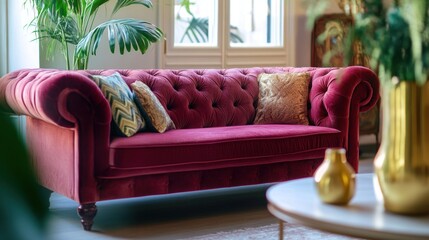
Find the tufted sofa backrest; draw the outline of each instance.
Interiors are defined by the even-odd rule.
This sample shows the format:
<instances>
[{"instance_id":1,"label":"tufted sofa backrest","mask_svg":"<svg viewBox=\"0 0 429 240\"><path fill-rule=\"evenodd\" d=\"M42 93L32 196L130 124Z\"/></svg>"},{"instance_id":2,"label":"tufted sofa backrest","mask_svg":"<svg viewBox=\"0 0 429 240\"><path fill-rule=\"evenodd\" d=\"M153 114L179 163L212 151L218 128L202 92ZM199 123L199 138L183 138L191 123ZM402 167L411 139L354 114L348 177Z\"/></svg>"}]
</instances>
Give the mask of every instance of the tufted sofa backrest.
<instances>
[{"instance_id":1,"label":"tufted sofa backrest","mask_svg":"<svg viewBox=\"0 0 429 240\"><path fill-rule=\"evenodd\" d=\"M93 74L108 75L118 71L129 85L135 81L141 81L148 85L158 98L174 122L177 128L196 128L226 126L252 124L255 116L255 112L258 100L258 83L257 78L259 74L264 73L295 72L309 72L313 75L318 71L322 71L321 68L268 67L267 67L263 68L257 67L252 68L218 69L198 69L176 70L161 69L143 70L91 70L86 72Z\"/></svg>"}]
</instances>

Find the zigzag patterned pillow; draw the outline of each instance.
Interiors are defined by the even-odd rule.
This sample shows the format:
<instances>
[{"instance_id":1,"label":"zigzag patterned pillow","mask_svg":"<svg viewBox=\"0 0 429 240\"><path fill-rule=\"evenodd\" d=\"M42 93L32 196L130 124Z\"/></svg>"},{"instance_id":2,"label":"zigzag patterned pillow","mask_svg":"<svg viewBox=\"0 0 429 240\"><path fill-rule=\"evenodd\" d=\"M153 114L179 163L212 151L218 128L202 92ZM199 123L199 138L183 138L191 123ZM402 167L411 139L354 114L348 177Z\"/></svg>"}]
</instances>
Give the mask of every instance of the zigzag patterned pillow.
<instances>
[{"instance_id":1,"label":"zigzag patterned pillow","mask_svg":"<svg viewBox=\"0 0 429 240\"><path fill-rule=\"evenodd\" d=\"M119 73L115 73L109 76L93 75L92 78L99 87L104 95L108 101L110 105L113 119L120 132L125 136L129 137L133 135L147 126L141 115L135 103L133 94L128 86L122 78Z\"/></svg>"}]
</instances>

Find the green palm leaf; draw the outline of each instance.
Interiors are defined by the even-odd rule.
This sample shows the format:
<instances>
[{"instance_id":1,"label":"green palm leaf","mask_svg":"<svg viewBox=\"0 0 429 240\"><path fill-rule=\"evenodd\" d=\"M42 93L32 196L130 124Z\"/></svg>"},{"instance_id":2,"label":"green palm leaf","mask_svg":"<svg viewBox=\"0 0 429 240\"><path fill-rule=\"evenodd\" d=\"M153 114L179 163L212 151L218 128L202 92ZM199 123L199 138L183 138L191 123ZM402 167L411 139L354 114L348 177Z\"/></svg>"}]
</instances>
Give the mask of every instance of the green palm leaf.
<instances>
[{"instance_id":1,"label":"green palm leaf","mask_svg":"<svg viewBox=\"0 0 429 240\"><path fill-rule=\"evenodd\" d=\"M230 38L231 42L236 43L243 43L243 40L239 34L239 30L238 27L234 26L230 26Z\"/></svg>"},{"instance_id":2,"label":"green palm leaf","mask_svg":"<svg viewBox=\"0 0 429 240\"><path fill-rule=\"evenodd\" d=\"M80 58L87 58L90 54L95 55L101 39L105 30L107 30L109 45L111 52L114 53L117 43L119 48L120 54L124 54L125 50L130 53L131 45L135 51L139 50L143 54L146 52L150 44L159 41L163 35L162 31L151 23L145 21L134 19L115 19L101 24L88 33L77 45L75 53L75 61Z\"/></svg>"},{"instance_id":3,"label":"green palm leaf","mask_svg":"<svg viewBox=\"0 0 429 240\"><path fill-rule=\"evenodd\" d=\"M74 14L81 14L83 9L84 9L87 1L85 0L67 0L63 1L59 0L61 1L51 1L54 2L66 2L66 4L67 8L71 10Z\"/></svg>"},{"instance_id":4,"label":"green palm leaf","mask_svg":"<svg viewBox=\"0 0 429 240\"><path fill-rule=\"evenodd\" d=\"M152 6L152 2L149 0L118 0L113 10L113 13L111 14L114 14L122 8L128 6L136 4L139 4L144 6L148 8L151 8Z\"/></svg>"},{"instance_id":5,"label":"green palm leaf","mask_svg":"<svg viewBox=\"0 0 429 240\"><path fill-rule=\"evenodd\" d=\"M57 23L39 24L38 29L38 35L37 39L44 38L51 38L58 41L62 42L63 40L67 43L73 44L77 44L79 40L78 37L78 28L76 23L73 18L66 17L68 18L63 18L59 19Z\"/></svg>"},{"instance_id":6,"label":"green palm leaf","mask_svg":"<svg viewBox=\"0 0 429 240\"><path fill-rule=\"evenodd\" d=\"M192 5L196 3L193 3L189 0L182 0L181 2L181 6L185 7L187 13L193 17L194 17L193 13L192 13L190 8L191 6Z\"/></svg>"},{"instance_id":7,"label":"green palm leaf","mask_svg":"<svg viewBox=\"0 0 429 240\"><path fill-rule=\"evenodd\" d=\"M206 18L192 18L182 37L181 42L183 42L186 36L188 38L190 42L198 42L196 43L206 42L208 38L208 19Z\"/></svg>"},{"instance_id":8,"label":"green palm leaf","mask_svg":"<svg viewBox=\"0 0 429 240\"><path fill-rule=\"evenodd\" d=\"M93 15L98 9L101 6L109 1L110 0L94 0L92 1L88 4L86 8L89 9L89 15Z\"/></svg>"},{"instance_id":9,"label":"green palm leaf","mask_svg":"<svg viewBox=\"0 0 429 240\"><path fill-rule=\"evenodd\" d=\"M39 12L43 10L46 11L45 16L49 15L52 20L53 21L54 21L61 17L67 16L68 12L68 1L60 0L28 0L25 2L29 1L36 9Z\"/></svg>"},{"instance_id":10,"label":"green palm leaf","mask_svg":"<svg viewBox=\"0 0 429 240\"><path fill-rule=\"evenodd\" d=\"M71 69L69 51L70 47L74 48L73 60L77 69L86 69L88 65L88 61L89 55L95 55L104 32L107 29L108 40L111 52L114 53L117 43L120 54L124 54L125 51L129 52L133 49L136 51L140 50L142 54L149 48L150 44L159 41L163 35L162 31L152 24L148 22L132 19L118 19L110 20L101 24L94 29L93 26L97 13L101 6L110 1L108 0L26 0L36 11L36 15L29 25L36 27L37 39L44 39L49 40L48 49L57 49L58 43L65 58L67 69ZM152 2L149 0L117 0L112 15L124 7L132 5L142 5L148 8L152 7ZM54 51L48 51L48 56L53 56Z\"/></svg>"}]
</instances>

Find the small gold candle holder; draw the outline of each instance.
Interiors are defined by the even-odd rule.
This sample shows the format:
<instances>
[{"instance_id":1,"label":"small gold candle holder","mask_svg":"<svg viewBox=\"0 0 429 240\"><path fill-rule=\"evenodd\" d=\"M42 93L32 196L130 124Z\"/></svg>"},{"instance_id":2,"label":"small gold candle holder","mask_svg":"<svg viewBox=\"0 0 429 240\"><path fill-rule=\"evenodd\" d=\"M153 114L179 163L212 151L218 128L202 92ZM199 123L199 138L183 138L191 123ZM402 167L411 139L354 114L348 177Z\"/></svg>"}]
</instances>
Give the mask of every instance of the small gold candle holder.
<instances>
[{"instance_id":1,"label":"small gold candle holder","mask_svg":"<svg viewBox=\"0 0 429 240\"><path fill-rule=\"evenodd\" d=\"M331 204L345 205L351 200L355 192L355 172L351 166L348 163L345 155L346 151L342 148L328 148L325 153L325 159L315 172L314 179L317 191L319 196L323 202Z\"/></svg>"}]
</instances>

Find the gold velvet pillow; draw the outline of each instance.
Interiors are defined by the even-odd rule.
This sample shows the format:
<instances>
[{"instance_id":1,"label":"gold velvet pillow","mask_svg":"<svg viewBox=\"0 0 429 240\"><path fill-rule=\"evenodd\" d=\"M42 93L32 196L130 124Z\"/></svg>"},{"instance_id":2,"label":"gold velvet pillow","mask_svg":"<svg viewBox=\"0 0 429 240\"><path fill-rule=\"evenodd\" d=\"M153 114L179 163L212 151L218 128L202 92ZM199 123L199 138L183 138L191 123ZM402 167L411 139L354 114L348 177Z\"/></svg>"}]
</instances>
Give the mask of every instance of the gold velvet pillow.
<instances>
[{"instance_id":1,"label":"gold velvet pillow","mask_svg":"<svg viewBox=\"0 0 429 240\"><path fill-rule=\"evenodd\" d=\"M256 124L281 123L282 124L297 124L308 125L307 106L310 77L310 73L276 73L274 74L261 74L258 76L259 88L259 96L258 105L256 111L256 116L254 122Z\"/></svg>"},{"instance_id":2,"label":"gold velvet pillow","mask_svg":"<svg viewBox=\"0 0 429 240\"><path fill-rule=\"evenodd\" d=\"M153 127L155 131L162 133L170 129L175 129L175 125L169 116L164 108L155 95L147 85L140 81L136 81L130 85L135 94L135 100L140 109L142 114L145 118L149 125Z\"/></svg>"}]
</instances>

